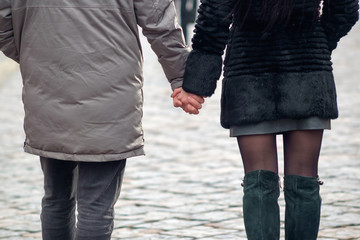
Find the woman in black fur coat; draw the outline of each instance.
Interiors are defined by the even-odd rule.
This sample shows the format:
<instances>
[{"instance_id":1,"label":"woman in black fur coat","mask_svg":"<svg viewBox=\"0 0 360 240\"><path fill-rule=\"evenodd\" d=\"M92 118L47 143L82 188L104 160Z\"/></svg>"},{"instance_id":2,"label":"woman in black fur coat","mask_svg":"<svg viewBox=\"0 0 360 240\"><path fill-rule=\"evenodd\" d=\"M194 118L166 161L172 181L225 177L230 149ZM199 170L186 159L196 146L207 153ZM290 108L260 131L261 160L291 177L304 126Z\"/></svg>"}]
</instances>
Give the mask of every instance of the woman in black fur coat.
<instances>
[{"instance_id":1,"label":"woman in black fur coat","mask_svg":"<svg viewBox=\"0 0 360 240\"><path fill-rule=\"evenodd\" d=\"M230 135L237 138L245 170L244 185L243 210L245 226L248 239L262 239L266 240L279 239L280 223L278 202L279 192L278 161L276 143L276 134L283 134L284 145L284 188L286 205L285 220L285 239L311 240L316 239L319 227L321 199L319 194L318 161L324 129L330 129L330 120L338 117L335 87L332 70L331 53L336 47L340 39L347 34L358 19L359 0L201 0L192 43L193 49L188 58L184 79L183 90L179 89L174 93L174 106L181 106L190 113L193 108L186 103L187 92L203 96L212 96L222 70L222 55L226 46L226 55L224 61L224 78L222 84L221 115L221 125L230 130Z\"/></svg>"}]
</instances>

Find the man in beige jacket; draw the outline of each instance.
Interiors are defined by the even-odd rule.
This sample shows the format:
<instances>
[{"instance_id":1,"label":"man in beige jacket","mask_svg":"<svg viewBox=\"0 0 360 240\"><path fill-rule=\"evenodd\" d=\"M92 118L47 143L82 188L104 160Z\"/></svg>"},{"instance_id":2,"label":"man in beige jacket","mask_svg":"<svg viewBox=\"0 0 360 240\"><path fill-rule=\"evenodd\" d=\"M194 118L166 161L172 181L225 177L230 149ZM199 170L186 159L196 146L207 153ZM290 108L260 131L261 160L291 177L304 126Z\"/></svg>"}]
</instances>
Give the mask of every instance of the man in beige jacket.
<instances>
[{"instance_id":1,"label":"man in beige jacket","mask_svg":"<svg viewBox=\"0 0 360 240\"><path fill-rule=\"evenodd\" d=\"M54 240L101 240L110 239L113 227L113 207L119 195L126 159L143 154L143 132L141 124L142 116L143 94L142 54L138 30L139 25L155 51L173 90L181 91L183 72L189 50L184 42L182 31L177 23L174 5L170 0L0 0L0 50L6 55L19 63L23 80L23 99L25 111L25 119L24 126L26 137L24 148L26 152L40 156L44 177L45 194L43 198L41 215L43 239ZM189 103L181 105L188 113L197 113L204 99L193 95ZM77 204L78 222L75 226L75 208Z\"/></svg>"}]
</instances>

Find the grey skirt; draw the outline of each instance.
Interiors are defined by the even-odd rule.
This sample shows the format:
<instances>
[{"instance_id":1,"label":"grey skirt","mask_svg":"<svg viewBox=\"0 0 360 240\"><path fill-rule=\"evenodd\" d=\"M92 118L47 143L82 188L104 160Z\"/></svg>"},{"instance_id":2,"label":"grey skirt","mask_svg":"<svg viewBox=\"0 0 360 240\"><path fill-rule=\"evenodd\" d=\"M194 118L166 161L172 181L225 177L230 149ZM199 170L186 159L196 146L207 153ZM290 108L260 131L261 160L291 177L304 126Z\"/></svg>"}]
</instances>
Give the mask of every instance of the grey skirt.
<instances>
[{"instance_id":1,"label":"grey skirt","mask_svg":"<svg viewBox=\"0 0 360 240\"><path fill-rule=\"evenodd\" d=\"M331 119L324 119L317 117L312 117L304 119L283 119L271 121L266 121L258 123L252 124L247 124L239 126L230 126L230 137L234 137L246 135L269 134L281 134L285 132L299 130L306 130L327 129L331 129Z\"/></svg>"}]
</instances>

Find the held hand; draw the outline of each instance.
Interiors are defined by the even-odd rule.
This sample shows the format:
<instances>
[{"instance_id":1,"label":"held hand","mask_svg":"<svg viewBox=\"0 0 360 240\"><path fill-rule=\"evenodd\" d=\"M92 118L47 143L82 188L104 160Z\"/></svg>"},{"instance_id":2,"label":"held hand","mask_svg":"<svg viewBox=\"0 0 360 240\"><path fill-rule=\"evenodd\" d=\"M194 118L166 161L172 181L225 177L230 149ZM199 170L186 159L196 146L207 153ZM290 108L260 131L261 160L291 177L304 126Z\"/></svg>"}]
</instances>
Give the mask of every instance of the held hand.
<instances>
[{"instance_id":1,"label":"held hand","mask_svg":"<svg viewBox=\"0 0 360 240\"><path fill-rule=\"evenodd\" d=\"M204 102L204 98L196 95L194 94L188 93L181 88L176 88L178 89L175 89L171 97L173 98L173 103L174 107L180 107L186 112L190 114L197 114L199 113L199 109L201 109Z\"/></svg>"},{"instance_id":2,"label":"held hand","mask_svg":"<svg viewBox=\"0 0 360 240\"><path fill-rule=\"evenodd\" d=\"M173 99L173 103L174 107L176 107L177 108L182 106L182 102L178 99L178 95L182 90L181 86L180 88L176 88L173 92L171 96Z\"/></svg>"}]
</instances>

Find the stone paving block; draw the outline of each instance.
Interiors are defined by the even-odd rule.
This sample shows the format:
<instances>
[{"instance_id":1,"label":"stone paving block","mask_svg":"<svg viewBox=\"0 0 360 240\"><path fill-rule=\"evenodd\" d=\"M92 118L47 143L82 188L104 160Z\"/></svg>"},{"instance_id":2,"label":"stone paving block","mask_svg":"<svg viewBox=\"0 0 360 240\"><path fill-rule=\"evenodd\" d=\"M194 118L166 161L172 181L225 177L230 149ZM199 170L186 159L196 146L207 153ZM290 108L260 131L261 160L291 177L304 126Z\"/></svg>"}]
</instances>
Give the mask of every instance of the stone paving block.
<instances>
[{"instance_id":1,"label":"stone paving block","mask_svg":"<svg viewBox=\"0 0 360 240\"><path fill-rule=\"evenodd\" d=\"M236 219L225 220L218 222L208 223L204 225L207 226L220 229L230 229L235 230L241 232L245 231L244 223L242 218L234 218Z\"/></svg>"},{"instance_id":2,"label":"stone paving block","mask_svg":"<svg viewBox=\"0 0 360 240\"><path fill-rule=\"evenodd\" d=\"M23 236L19 237L11 238L11 240L41 240L41 236L39 237L34 237L36 236L30 237L26 237Z\"/></svg>"},{"instance_id":3,"label":"stone paving block","mask_svg":"<svg viewBox=\"0 0 360 240\"><path fill-rule=\"evenodd\" d=\"M139 206L137 203L136 205L126 206L124 206L118 209L116 204L115 208L115 212L116 210L118 216L141 216L149 212L150 207L143 206ZM153 208L156 210L158 210L158 208Z\"/></svg>"},{"instance_id":4,"label":"stone paving block","mask_svg":"<svg viewBox=\"0 0 360 240\"><path fill-rule=\"evenodd\" d=\"M136 238L144 236L143 235L140 231L139 229L125 228L121 228L119 229L114 229L112 236L112 239L116 240L119 239L123 240L125 239L129 239Z\"/></svg>"},{"instance_id":5,"label":"stone paving block","mask_svg":"<svg viewBox=\"0 0 360 240\"><path fill-rule=\"evenodd\" d=\"M318 233L319 238L331 238L339 240L353 240L360 239L360 227L358 226L346 226L344 227L334 228L330 228L319 231L319 235Z\"/></svg>"},{"instance_id":6,"label":"stone paving block","mask_svg":"<svg viewBox=\"0 0 360 240\"><path fill-rule=\"evenodd\" d=\"M185 229L177 229L167 233L168 234L173 236L182 237L192 237L195 239L208 238L219 235L234 233L236 232L236 230L222 229L218 229L210 227L202 226L195 226L197 227L193 227Z\"/></svg>"},{"instance_id":7,"label":"stone paving block","mask_svg":"<svg viewBox=\"0 0 360 240\"><path fill-rule=\"evenodd\" d=\"M204 221L193 220L183 219L165 219L165 220L150 222L142 224L137 225L133 228L138 229L144 229L144 231L148 230L152 230L159 231L159 233L172 231L173 230L182 229L186 229L191 227L198 226L204 224Z\"/></svg>"},{"instance_id":8,"label":"stone paving block","mask_svg":"<svg viewBox=\"0 0 360 240\"><path fill-rule=\"evenodd\" d=\"M129 238L126 240L194 240L194 238L190 238L182 237L179 238L171 236L168 236L164 234L158 234L154 235L148 234L141 237Z\"/></svg>"},{"instance_id":9,"label":"stone paving block","mask_svg":"<svg viewBox=\"0 0 360 240\"><path fill-rule=\"evenodd\" d=\"M33 221L25 219L14 218L13 223L7 225L0 230L1 233L3 230L11 232L15 232L33 233L40 232L41 230L39 222L39 220L35 221Z\"/></svg>"},{"instance_id":10,"label":"stone paving block","mask_svg":"<svg viewBox=\"0 0 360 240\"><path fill-rule=\"evenodd\" d=\"M333 190L332 192L323 197L324 201L328 204L330 204L341 205L342 203L351 202L358 200L358 196L360 195L355 195L354 192L351 192L343 190L339 191Z\"/></svg>"},{"instance_id":11,"label":"stone paving block","mask_svg":"<svg viewBox=\"0 0 360 240\"><path fill-rule=\"evenodd\" d=\"M42 239L42 233L40 232L35 232L33 233L28 233L22 234L21 239L22 240L29 240Z\"/></svg>"},{"instance_id":12,"label":"stone paving block","mask_svg":"<svg viewBox=\"0 0 360 240\"><path fill-rule=\"evenodd\" d=\"M219 222L228 220L233 219L237 219L241 217L240 215L235 212L217 211L211 211L203 213L198 213L191 216L191 219L195 220L199 220L213 222Z\"/></svg>"},{"instance_id":13,"label":"stone paving block","mask_svg":"<svg viewBox=\"0 0 360 240\"><path fill-rule=\"evenodd\" d=\"M202 238L197 238L197 240L229 240L247 240L246 234L245 232L241 232L239 233L222 234L215 236L208 237Z\"/></svg>"},{"instance_id":14,"label":"stone paving block","mask_svg":"<svg viewBox=\"0 0 360 240\"><path fill-rule=\"evenodd\" d=\"M186 205L169 210L169 212L173 213L180 212L191 214L197 214L209 212L214 211L221 211L227 208L229 206L225 205L221 204L222 203L217 204L201 201L188 201Z\"/></svg>"},{"instance_id":15,"label":"stone paving block","mask_svg":"<svg viewBox=\"0 0 360 240\"><path fill-rule=\"evenodd\" d=\"M3 229L3 227L0 231L0 239L15 239L15 238L20 236L21 234L21 232L16 232L11 230Z\"/></svg>"},{"instance_id":16,"label":"stone paving block","mask_svg":"<svg viewBox=\"0 0 360 240\"><path fill-rule=\"evenodd\" d=\"M160 206L164 199L174 198L174 201L176 197L174 194L167 192L155 190L148 190L144 188L135 188L133 189L129 189L126 194L130 194L133 196L131 200L136 200L140 201L144 204L147 202L151 202L152 204L160 202ZM182 204L180 203L176 203L176 201L175 200L172 204L173 207L180 205ZM167 207L165 205L169 205L169 203L164 203L164 208L165 207ZM127 189L122 190L125 192L126 190ZM125 195L124 197L128 196L124 194Z\"/></svg>"},{"instance_id":17,"label":"stone paving block","mask_svg":"<svg viewBox=\"0 0 360 240\"><path fill-rule=\"evenodd\" d=\"M343 226L347 226L351 225L360 226L360 212L358 211L356 212L347 212L340 214L330 216L323 218L325 219L322 223L322 228L340 228ZM360 236L359 234L359 238L360 240Z\"/></svg>"},{"instance_id":18,"label":"stone paving block","mask_svg":"<svg viewBox=\"0 0 360 240\"><path fill-rule=\"evenodd\" d=\"M114 224L114 229L128 228L132 228L137 225L145 223L144 222L142 218L140 218L136 220L132 220L126 219L127 220L120 218L116 218Z\"/></svg>"}]
</instances>

